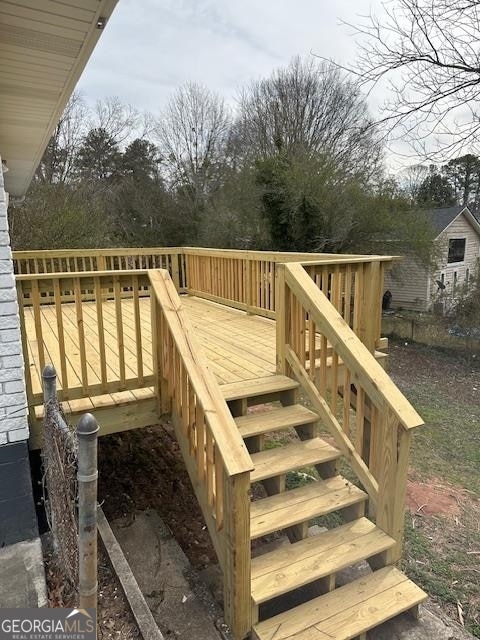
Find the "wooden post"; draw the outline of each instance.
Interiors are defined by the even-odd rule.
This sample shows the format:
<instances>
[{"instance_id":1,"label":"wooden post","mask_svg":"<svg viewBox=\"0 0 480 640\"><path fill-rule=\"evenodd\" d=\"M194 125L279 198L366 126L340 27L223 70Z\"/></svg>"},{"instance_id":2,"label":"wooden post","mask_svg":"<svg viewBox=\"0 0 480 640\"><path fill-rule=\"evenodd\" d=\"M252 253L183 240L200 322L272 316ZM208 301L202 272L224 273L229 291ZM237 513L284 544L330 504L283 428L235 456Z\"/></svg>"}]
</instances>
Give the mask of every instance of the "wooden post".
<instances>
[{"instance_id":1,"label":"wooden post","mask_svg":"<svg viewBox=\"0 0 480 640\"><path fill-rule=\"evenodd\" d=\"M233 634L235 640L242 640L251 632L252 620L251 591L250 510L250 472L225 478L224 500L225 544L224 573L224 607L225 619Z\"/></svg>"},{"instance_id":2,"label":"wooden post","mask_svg":"<svg viewBox=\"0 0 480 640\"><path fill-rule=\"evenodd\" d=\"M78 500L79 534L78 542L79 554L79 586L80 608L96 608L97 604L97 484L98 477L97 462L97 439L99 427L95 419L91 414L87 413L80 418L77 426L78 448Z\"/></svg>"},{"instance_id":3,"label":"wooden post","mask_svg":"<svg viewBox=\"0 0 480 640\"><path fill-rule=\"evenodd\" d=\"M375 448L378 458L375 464L379 489L379 493L376 517L376 523L383 531L395 539L397 544L383 554L383 564L392 564L400 560L402 547L404 520L404 511L407 482L409 449L410 445L410 432L399 425L398 420L391 410L387 410L382 413L377 430L378 444Z\"/></svg>"},{"instance_id":4,"label":"wooden post","mask_svg":"<svg viewBox=\"0 0 480 640\"><path fill-rule=\"evenodd\" d=\"M373 261L364 265L363 282L364 283L362 295L358 332L359 337L372 354L374 353L378 337L377 335L379 318L381 311L381 299L382 295L381 290L380 263L377 261Z\"/></svg>"},{"instance_id":5,"label":"wooden post","mask_svg":"<svg viewBox=\"0 0 480 640\"><path fill-rule=\"evenodd\" d=\"M287 301L285 277L285 264L276 264L275 291L275 295L276 307L275 311L276 319L276 373L285 375L287 370L287 364L285 352L287 337L287 324L289 317L287 319Z\"/></svg>"}]
</instances>

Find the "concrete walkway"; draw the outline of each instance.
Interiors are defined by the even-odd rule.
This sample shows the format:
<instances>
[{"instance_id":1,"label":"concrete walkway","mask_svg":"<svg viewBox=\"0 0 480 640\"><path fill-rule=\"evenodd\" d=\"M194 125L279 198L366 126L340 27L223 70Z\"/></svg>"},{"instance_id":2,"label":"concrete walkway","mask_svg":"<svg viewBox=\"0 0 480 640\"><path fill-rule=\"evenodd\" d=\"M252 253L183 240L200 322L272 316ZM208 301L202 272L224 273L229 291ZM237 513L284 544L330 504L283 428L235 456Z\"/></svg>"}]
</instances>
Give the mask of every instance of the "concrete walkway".
<instances>
[{"instance_id":1,"label":"concrete walkway","mask_svg":"<svg viewBox=\"0 0 480 640\"><path fill-rule=\"evenodd\" d=\"M220 640L221 636L214 622L222 615L218 605L204 597L194 585L188 560L158 515L154 510L138 513L134 520L119 519L110 523L112 529L142 593L150 608L156 622L164 637L178 637L184 640ZM222 622L217 622L220 627Z\"/></svg>"},{"instance_id":2,"label":"concrete walkway","mask_svg":"<svg viewBox=\"0 0 480 640\"><path fill-rule=\"evenodd\" d=\"M47 595L41 543L39 537L35 539L6 546L0 550L0 608L38 608L47 606Z\"/></svg>"}]
</instances>

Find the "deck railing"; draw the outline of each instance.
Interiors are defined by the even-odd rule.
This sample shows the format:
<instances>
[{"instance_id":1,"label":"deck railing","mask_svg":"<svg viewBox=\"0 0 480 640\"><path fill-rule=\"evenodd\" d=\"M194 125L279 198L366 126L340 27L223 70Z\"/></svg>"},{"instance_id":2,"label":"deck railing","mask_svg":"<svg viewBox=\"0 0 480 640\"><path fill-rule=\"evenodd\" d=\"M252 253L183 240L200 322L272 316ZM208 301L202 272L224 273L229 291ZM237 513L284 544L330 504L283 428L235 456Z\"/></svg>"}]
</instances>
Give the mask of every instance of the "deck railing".
<instances>
[{"instance_id":1,"label":"deck railing","mask_svg":"<svg viewBox=\"0 0 480 640\"><path fill-rule=\"evenodd\" d=\"M280 265L277 274L277 369L279 373L292 375L300 382L303 393L321 417L324 425L332 435L370 497L370 507L378 526L397 541L396 546L386 553L385 562L390 564L400 559L403 534L403 523L411 429L424 423L366 346L348 325L338 310L299 264ZM335 291L332 302L339 306L340 295Z\"/></svg>"},{"instance_id":2,"label":"deck railing","mask_svg":"<svg viewBox=\"0 0 480 640\"><path fill-rule=\"evenodd\" d=\"M224 575L224 608L226 620L236 638L246 637L251 628L250 583L250 516L249 512L250 472L254 467L216 380L206 366L206 360L195 338L175 287L166 270L149 271L152 290L152 325L155 389L160 404L159 413L171 412L177 438Z\"/></svg>"},{"instance_id":3,"label":"deck railing","mask_svg":"<svg viewBox=\"0 0 480 640\"><path fill-rule=\"evenodd\" d=\"M33 391L30 364L36 363L40 372L48 362L54 364L58 373L59 399L63 401L125 390L147 387L153 385L151 345L142 326L142 297L150 295L150 284L146 270L25 275L17 276L17 292L23 337L23 347L29 404L41 404L41 390ZM35 348L30 351L26 334L35 336ZM124 338L128 333L130 346L127 351ZM95 321L85 323L87 316Z\"/></svg>"},{"instance_id":4,"label":"deck railing","mask_svg":"<svg viewBox=\"0 0 480 640\"><path fill-rule=\"evenodd\" d=\"M162 268L168 270L178 291L187 293L271 319L275 319L275 281L276 265L280 263L301 262L318 287L325 293L353 330L357 333L372 352L384 346L381 337L381 303L383 292L385 267L396 258L387 256L367 256L363 255L231 250L188 247L169 248L140 248L13 251L15 273L20 274L61 273L118 270L153 269Z\"/></svg>"},{"instance_id":5,"label":"deck railing","mask_svg":"<svg viewBox=\"0 0 480 640\"><path fill-rule=\"evenodd\" d=\"M169 271L178 290L184 286L184 273L183 248L168 248L115 248L15 251L13 253L14 270L16 274L64 273L79 272L153 269L163 268Z\"/></svg>"}]
</instances>

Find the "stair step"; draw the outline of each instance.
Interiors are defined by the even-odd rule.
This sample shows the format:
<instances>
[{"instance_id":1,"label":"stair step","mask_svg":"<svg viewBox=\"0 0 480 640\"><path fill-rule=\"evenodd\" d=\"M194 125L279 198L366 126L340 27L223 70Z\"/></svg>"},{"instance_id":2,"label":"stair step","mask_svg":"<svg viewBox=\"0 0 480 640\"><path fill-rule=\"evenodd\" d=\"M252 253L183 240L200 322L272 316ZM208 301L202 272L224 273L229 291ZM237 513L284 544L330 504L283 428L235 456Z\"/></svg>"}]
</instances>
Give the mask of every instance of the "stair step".
<instances>
[{"instance_id":1,"label":"stair step","mask_svg":"<svg viewBox=\"0 0 480 640\"><path fill-rule=\"evenodd\" d=\"M343 640L349 640L416 606L427 599L427 595L395 567L385 567L373 573L260 623L254 626L254 636L259 640Z\"/></svg>"},{"instance_id":2,"label":"stair step","mask_svg":"<svg viewBox=\"0 0 480 640\"><path fill-rule=\"evenodd\" d=\"M341 454L337 449L320 438L316 437L311 439L266 450L250 455L255 469L251 472L251 482L258 482L267 478L285 474L290 471L300 468L334 460L339 458Z\"/></svg>"},{"instance_id":3,"label":"stair step","mask_svg":"<svg viewBox=\"0 0 480 640\"><path fill-rule=\"evenodd\" d=\"M361 518L320 534L280 548L252 559L251 572L252 597L255 603L259 604L293 590L318 579L335 573L355 563L369 558L394 546L395 541L365 517Z\"/></svg>"},{"instance_id":4,"label":"stair step","mask_svg":"<svg viewBox=\"0 0 480 640\"><path fill-rule=\"evenodd\" d=\"M278 531L322 515L365 501L368 497L366 493L338 474L333 477L265 498L251 503L251 538L255 539L273 532Z\"/></svg>"},{"instance_id":5,"label":"stair step","mask_svg":"<svg viewBox=\"0 0 480 640\"><path fill-rule=\"evenodd\" d=\"M280 375L272 375L270 376L260 377L250 380L226 384L221 386L224 397L226 401L238 400L238 399L258 397L265 395L275 394L280 392L298 388L299 384L294 380L286 376Z\"/></svg>"},{"instance_id":6,"label":"stair step","mask_svg":"<svg viewBox=\"0 0 480 640\"><path fill-rule=\"evenodd\" d=\"M301 405L296 404L289 406L283 407L260 413L250 414L234 419L243 438L246 438L280 430L313 423L319 420L318 415Z\"/></svg>"}]
</instances>

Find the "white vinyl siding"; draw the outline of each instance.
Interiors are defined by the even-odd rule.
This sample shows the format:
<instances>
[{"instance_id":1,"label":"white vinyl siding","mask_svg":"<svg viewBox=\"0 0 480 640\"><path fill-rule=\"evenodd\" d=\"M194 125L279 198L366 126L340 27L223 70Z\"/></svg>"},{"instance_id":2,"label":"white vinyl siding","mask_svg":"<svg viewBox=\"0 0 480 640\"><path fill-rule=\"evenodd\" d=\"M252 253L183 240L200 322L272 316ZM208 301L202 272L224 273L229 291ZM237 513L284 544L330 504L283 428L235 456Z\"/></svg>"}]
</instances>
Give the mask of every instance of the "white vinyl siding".
<instances>
[{"instance_id":1,"label":"white vinyl siding","mask_svg":"<svg viewBox=\"0 0 480 640\"><path fill-rule=\"evenodd\" d=\"M428 293L428 274L426 268L421 265L415 258L407 255L402 262L395 265L392 269L387 272L385 280L385 290L389 290L392 294L391 307L395 309L403 308L421 311L425 311L427 307Z\"/></svg>"},{"instance_id":2,"label":"white vinyl siding","mask_svg":"<svg viewBox=\"0 0 480 640\"><path fill-rule=\"evenodd\" d=\"M443 279L446 287L446 291L449 295L454 293L454 287L461 287L466 283L467 273L471 276L473 276L478 266L478 262L480 254L480 236L465 216L461 214L439 235L437 241L442 248L442 255L438 262L439 267L432 277L432 294L437 290L435 280L441 280L443 274ZM448 263L448 252L449 240L466 238L465 255L463 261L454 263Z\"/></svg>"}]
</instances>

